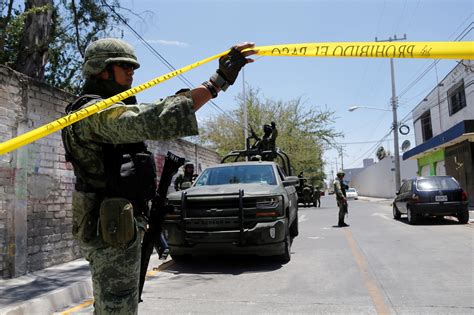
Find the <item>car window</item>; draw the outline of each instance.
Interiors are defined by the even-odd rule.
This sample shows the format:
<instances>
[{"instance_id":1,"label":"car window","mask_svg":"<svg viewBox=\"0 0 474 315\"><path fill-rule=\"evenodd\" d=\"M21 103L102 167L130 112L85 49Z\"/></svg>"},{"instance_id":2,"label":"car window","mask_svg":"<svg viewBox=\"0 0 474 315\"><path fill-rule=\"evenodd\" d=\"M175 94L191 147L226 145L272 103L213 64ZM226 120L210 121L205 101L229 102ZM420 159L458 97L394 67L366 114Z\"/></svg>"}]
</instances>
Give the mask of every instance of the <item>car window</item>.
<instances>
[{"instance_id":1,"label":"car window","mask_svg":"<svg viewBox=\"0 0 474 315\"><path fill-rule=\"evenodd\" d=\"M356 191L354 188L350 188L346 191L351 192L356 192Z\"/></svg>"},{"instance_id":2,"label":"car window","mask_svg":"<svg viewBox=\"0 0 474 315\"><path fill-rule=\"evenodd\" d=\"M281 181L284 181L285 177L284 173L279 165L277 165L278 174L279 174Z\"/></svg>"},{"instance_id":3,"label":"car window","mask_svg":"<svg viewBox=\"0 0 474 315\"><path fill-rule=\"evenodd\" d=\"M407 186L408 181L405 181L402 185L399 191L401 193L402 193L406 192Z\"/></svg>"},{"instance_id":4,"label":"car window","mask_svg":"<svg viewBox=\"0 0 474 315\"><path fill-rule=\"evenodd\" d=\"M459 185L453 178L449 177L427 177L429 178L419 179L417 183L417 189L420 190L427 190L425 191L434 190L438 190L459 189Z\"/></svg>"},{"instance_id":5,"label":"car window","mask_svg":"<svg viewBox=\"0 0 474 315\"><path fill-rule=\"evenodd\" d=\"M413 181L414 180L409 180L407 183L406 189L405 192L410 192L412 191Z\"/></svg>"},{"instance_id":6,"label":"car window","mask_svg":"<svg viewBox=\"0 0 474 315\"><path fill-rule=\"evenodd\" d=\"M195 186L218 185L226 184L249 183L257 183L271 185L275 185L277 184L272 165L240 165L238 166L232 166L206 169L196 182Z\"/></svg>"}]
</instances>

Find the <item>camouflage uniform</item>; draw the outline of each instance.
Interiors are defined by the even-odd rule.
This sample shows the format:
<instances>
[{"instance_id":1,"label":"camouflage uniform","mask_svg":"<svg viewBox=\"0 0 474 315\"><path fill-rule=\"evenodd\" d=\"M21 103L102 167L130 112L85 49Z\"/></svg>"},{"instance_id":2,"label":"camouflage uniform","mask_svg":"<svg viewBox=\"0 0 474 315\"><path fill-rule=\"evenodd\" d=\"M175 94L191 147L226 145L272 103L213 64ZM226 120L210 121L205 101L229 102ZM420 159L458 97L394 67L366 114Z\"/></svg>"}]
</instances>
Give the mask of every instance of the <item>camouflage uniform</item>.
<instances>
[{"instance_id":1,"label":"camouflage uniform","mask_svg":"<svg viewBox=\"0 0 474 315\"><path fill-rule=\"evenodd\" d=\"M108 108L63 129L63 140L66 150L74 160L73 164L76 177L76 189L73 193L73 235L79 242L85 258L89 261L93 280L94 308L96 314L137 314L141 247L140 216L135 213L134 236L128 243L122 246L112 246L104 241L99 228L99 210L103 197L102 192L106 186L104 158L104 144L120 144L139 143L147 139L154 140L165 140L199 134L190 91L166 98L156 103L127 105L121 101ZM108 49L120 49L124 54L109 59L113 62L125 61L138 64L130 46L120 40L108 40ZM96 65L90 62L84 65L83 71L86 76L100 73L93 67L99 67L100 63L98 60ZM86 51L86 60L88 53L107 54L107 47L96 45L97 51ZM78 188L78 183L86 183L87 189ZM86 107L101 99L96 99L81 107ZM104 86L108 87L112 83L104 81ZM119 92L112 89L107 94ZM128 50L132 51L130 55L126 55ZM96 92L104 98L110 95L102 95ZM82 170L75 166L81 165Z\"/></svg>"},{"instance_id":2,"label":"camouflage uniform","mask_svg":"<svg viewBox=\"0 0 474 315\"><path fill-rule=\"evenodd\" d=\"M320 204L321 192L319 188L320 187L316 187L314 194L314 206L316 207L320 207Z\"/></svg>"},{"instance_id":3,"label":"camouflage uniform","mask_svg":"<svg viewBox=\"0 0 474 315\"><path fill-rule=\"evenodd\" d=\"M183 190L182 184L184 183L188 183L188 181L191 185L193 183L195 178L196 178L196 175L182 174L181 174L177 176L177 177L174 184L176 192L177 191Z\"/></svg>"},{"instance_id":4,"label":"camouflage uniform","mask_svg":"<svg viewBox=\"0 0 474 315\"><path fill-rule=\"evenodd\" d=\"M348 208L346 197L345 185L342 180L343 179L338 177L334 180L333 184L337 202L339 209L338 222L338 226L348 226L344 223L344 219L345 215L348 211L347 206ZM338 174L344 174L341 170Z\"/></svg>"}]
</instances>

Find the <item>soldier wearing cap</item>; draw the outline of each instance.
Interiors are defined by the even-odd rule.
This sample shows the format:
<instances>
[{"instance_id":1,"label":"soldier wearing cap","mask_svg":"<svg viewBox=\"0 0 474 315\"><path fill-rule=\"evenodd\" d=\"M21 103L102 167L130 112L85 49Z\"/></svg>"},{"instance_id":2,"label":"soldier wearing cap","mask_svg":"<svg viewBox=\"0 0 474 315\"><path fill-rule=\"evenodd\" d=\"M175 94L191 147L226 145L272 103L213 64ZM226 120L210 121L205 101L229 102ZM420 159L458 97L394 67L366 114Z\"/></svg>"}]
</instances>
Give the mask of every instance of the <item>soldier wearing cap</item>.
<instances>
[{"instance_id":1,"label":"soldier wearing cap","mask_svg":"<svg viewBox=\"0 0 474 315\"><path fill-rule=\"evenodd\" d=\"M144 140L166 140L198 134L195 111L235 82L241 67L254 60L247 57L255 53L253 43L243 43L233 47L228 54L219 59L219 68L211 78L198 87L165 98L156 103L138 104L134 95L63 129L62 135L67 159L72 164L76 178L72 204L73 212L73 235L79 242L82 253L89 262L92 276L95 314L136 314L138 309L139 277L142 227L146 226L143 217L148 213L148 201L153 198L156 190L156 171L153 154L147 150ZM119 39L107 38L94 41L86 48L83 69L85 80L81 97L66 107L66 113L71 113L131 88L134 73L140 66L132 46Z\"/></svg>"},{"instance_id":2,"label":"soldier wearing cap","mask_svg":"<svg viewBox=\"0 0 474 315\"><path fill-rule=\"evenodd\" d=\"M350 226L344 222L345 215L348 213L348 208L346 196L346 186L343 181L344 175L345 177L345 171L341 170L337 172L337 178L333 181L334 190L336 197L338 208L339 206L338 225L340 227L345 227Z\"/></svg>"}]
</instances>

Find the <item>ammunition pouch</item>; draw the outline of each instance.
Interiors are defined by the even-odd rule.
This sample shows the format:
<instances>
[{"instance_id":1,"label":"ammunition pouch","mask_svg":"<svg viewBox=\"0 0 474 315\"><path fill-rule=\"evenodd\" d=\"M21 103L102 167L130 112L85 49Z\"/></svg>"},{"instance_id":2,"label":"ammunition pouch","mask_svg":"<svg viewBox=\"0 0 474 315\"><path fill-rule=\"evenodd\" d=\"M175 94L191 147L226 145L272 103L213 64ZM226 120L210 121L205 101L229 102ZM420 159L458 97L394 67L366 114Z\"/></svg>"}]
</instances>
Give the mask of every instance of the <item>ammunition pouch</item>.
<instances>
[{"instance_id":1,"label":"ammunition pouch","mask_svg":"<svg viewBox=\"0 0 474 315\"><path fill-rule=\"evenodd\" d=\"M136 227L133 212L133 206L127 199L121 198L105 198L100 205L100 229L103 241L111 246L120 247L126 247L135 238L136 232Z\"/></svg>"}]
</instances>

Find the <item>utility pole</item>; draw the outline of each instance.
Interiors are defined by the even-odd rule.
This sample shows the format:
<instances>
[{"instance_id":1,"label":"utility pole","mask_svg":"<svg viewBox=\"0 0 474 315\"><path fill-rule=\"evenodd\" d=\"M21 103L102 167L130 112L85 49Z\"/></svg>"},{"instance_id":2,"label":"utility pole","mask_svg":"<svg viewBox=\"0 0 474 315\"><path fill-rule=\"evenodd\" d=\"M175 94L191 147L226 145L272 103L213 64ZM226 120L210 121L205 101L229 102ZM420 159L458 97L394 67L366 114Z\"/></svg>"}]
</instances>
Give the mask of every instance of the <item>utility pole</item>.
<instances>
[{"instance_id":1,"label":"utility pole","mask_svg":"<svg viewBox=\"0 0 474 315\"><path fill-rule=\"evenodd\" d=\"M391 73L392 95L391 101L392 105L393 120L392 127L394 135L394 148L395 170L395 188L398 192L400 187L401 182L400 169L399 144L398 135L398 120L397 115L398 99L396 95L395 80L394 68L393 57L390 60ZM378 40L376 36L375 41L378 42L387 42L406 40L406 34L404 34L403 38L398 38L395 34L393 39L391 36L388 40Z\"/></svg>"},{"instance_id":2,"label":"utility pole","mask_svg":"<svg viewBox=\"0 0 474 315\"><path fill-rule=\"evenodd\" d=\"M248 128L248 123L247 104L246 98L245 83L244 68L242 68L242 72L243 90L243 111L244 129L243 127L244 135L244 146L247 151L248 147L247 149Z\"/></svg>"},{"instance_id":3,"label":"utility pole","mask_svg":"<svg viewBox=\"0 0 474 315\"><path fill-rule=\"evenodd\" d=\"M344 170L343 161L343 148L342 146L338 149L341 159L341 170Z\"/></svg>"}]
</instances>

